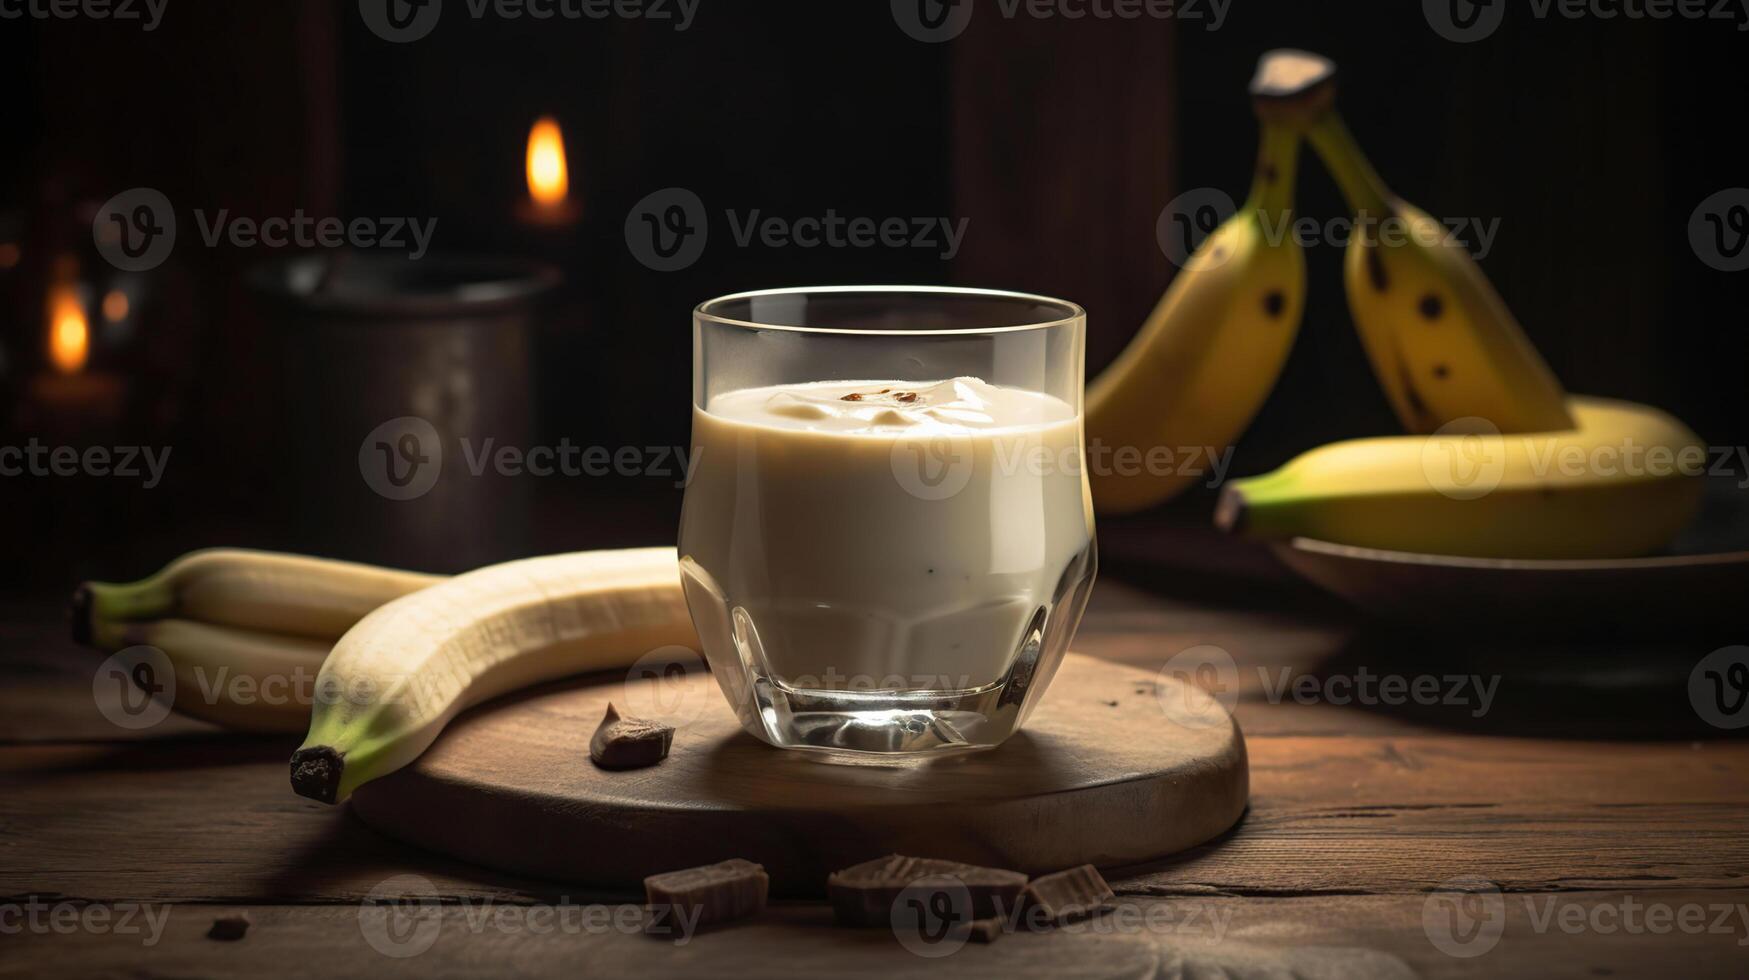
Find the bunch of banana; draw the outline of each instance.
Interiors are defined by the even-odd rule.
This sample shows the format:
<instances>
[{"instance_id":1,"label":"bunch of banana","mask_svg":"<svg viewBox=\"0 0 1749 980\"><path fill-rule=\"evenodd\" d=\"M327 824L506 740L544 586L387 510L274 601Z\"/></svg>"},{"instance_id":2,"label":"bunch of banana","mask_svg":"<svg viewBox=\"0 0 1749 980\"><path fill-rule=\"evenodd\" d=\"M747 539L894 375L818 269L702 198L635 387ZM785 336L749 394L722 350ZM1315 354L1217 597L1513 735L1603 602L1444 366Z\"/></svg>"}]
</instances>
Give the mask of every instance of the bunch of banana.
<instances>
[{"instance_id":1,"label":"bunch of banana","mask_svg":"<svg viewBox=\"0 0 1749 980\"><path fill-rule=\"evenodd\" d=\"M142 644L160 650L174 674L172 705L177 711L236 729L254 731L303 731L309 720L313 680L333 643L368 612L388 601L441 581L440 577L333 560L242 549L207 549L186 554L145 580L123 584L88 582L74 592L71 627L75 641L111 652Z\"/></svg>"},{"instance_id":2,"label":"bunch of banana","mask_svg":"<svg viewBox=\"0 0 1749 980\"><path fill-rule=\"evenodd\" d=\"M470 572L393 601L372 612L341 638L321 668L316 688L339 696L318 698L306 740L290 760L291 785L300 795L328 803L343 801L360 785L410 763L431 744L450 719L467 707L509 691L575 673L631 665L642 653L668 646L699 647L682 592L675 548L651 548L566 554L516 561Z\"/></svg>"},{"instance_id":3,"label":"bunch of banana","mask_svg":"<svg viewBox=\"0 0 1749 980\"><path fill-rule=\"evenodd\" d=\"M1686 425L1656 409L1631 403L1566 395L1480 269L1437 221L1389 194L1334 110L1333 66L1295 102L1282 104L1283 112L1297 117L1355 210L1358 233L1347 246L1345 280L1353 319L1385 392L1411 436L1351 440L1313 449L1271 474L1230 482L1217 508L1216 524L1228 530L1263 537L1299 536L1390 550L1504 558L1591 558L1635 556L1660 548L1691 519L1698 505L1705 450ZM1282 51L1264 57L1295 64L1330 64L1304 52Z\"/></svg>"},{"instance_id":4,"label":"bunch of banana","mask_svg":"<svg viewBox=\"0 0 1749 980\"><path fill-rule=\"evenodd\" d=\"M1085 426L1093 463L1089 468L1094 505L1103 513L1130 513L1161 503L1187 487L1196 476L1194 467L1177 467L1168 473L1138 460L1156 447L1221 449L1231 444L1255 416L1280 374L1299 328L1305 295L1304 255L1290 229L1300 136L1291 120L1281 119L1273 107L1300 83L1273 75L1261 68L1252 89L1262 131L1254 178L1246 203L1202 241L1172 282L1133 341L1088 388Z\"/></svg>"},{"instance_id":5,"label":"bunch of banana","mask_svg":"<svg viewBox=\"0 0 1749 980\"><path fill-rule=\"evenodd\" d=\"M1296 100L1284 100L1280 111L1301 126L1340 187L1356 220L1345 254L1344 280L1352 317L1375 372L1403 426L1412 433L1430 433L1457 421L1509 433L1567 429L1573 426L1561 386L1462 243L1443 224L1392 194L1366 159L1335 108L1335 68L1329 61L1297 50L1267 53L1264 62L1323 65Z\"/></svg>"},{"instance_id":6,"label":"bunch of banana","mask_svg":"<svg viewBox=\"0 0 1749 980\"><path fill-rule=\"evenodd\" d=\"M1344 441L1313 449L1271 473L1227 484L1217 507L1216 522L1222 529L1263 537L1301 536L1364 547L1459 556L1582 559L1632 556L1658 549L1693 517L1702 483L1688 475L1706 458L1698 438L1684 424L1658 410L1626 402L1576 396L1566 402L1578 428L1566 431L1509 434L1442 433L1430 436L1394 436Z\"/></svg>"}]
</instances>

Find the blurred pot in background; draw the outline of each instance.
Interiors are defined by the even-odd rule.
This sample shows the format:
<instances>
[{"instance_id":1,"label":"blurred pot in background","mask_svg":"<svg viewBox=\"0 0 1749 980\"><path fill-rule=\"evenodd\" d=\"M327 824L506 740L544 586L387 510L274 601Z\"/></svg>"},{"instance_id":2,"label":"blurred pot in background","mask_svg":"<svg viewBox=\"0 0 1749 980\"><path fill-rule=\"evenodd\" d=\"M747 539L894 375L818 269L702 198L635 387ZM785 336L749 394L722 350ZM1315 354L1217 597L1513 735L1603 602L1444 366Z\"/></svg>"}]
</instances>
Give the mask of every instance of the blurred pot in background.
<instances>
[{"instance_id":1,"label":"blurred pot in background","mask_svg":"<svg viewBox=\"0 0 1749 980\"><path fill-rule=\"evenodd\" d=\"M292 511L300 550L402 567L454 572L527 553L528 483L515 469L497 466L500 451L523 452L531 441L529 371L532 324L561 279L554 268L508 259L341 254L274 261L252 270L250 285L284 335L286 394L293 424L283 473L294 494Z\"/></svg>"}]
</instances>

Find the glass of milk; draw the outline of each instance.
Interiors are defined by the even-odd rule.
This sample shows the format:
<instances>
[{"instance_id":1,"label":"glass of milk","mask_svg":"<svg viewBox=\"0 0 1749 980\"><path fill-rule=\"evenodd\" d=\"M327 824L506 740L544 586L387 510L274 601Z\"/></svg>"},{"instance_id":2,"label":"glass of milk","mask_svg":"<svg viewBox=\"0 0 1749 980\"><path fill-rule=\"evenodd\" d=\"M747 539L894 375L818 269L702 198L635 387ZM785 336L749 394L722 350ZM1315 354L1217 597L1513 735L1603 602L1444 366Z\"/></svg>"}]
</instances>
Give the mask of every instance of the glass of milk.
<instances>
[{"instance_id":1,"label":"glass of milk","mask_svg":"<svg viewBox=\"0 0 1749 980\"><path fill-rule=\"evenodd\" d=\"M693 311L693 470L686 490L679 545L686 598L714 676L748 732L778 747L818 751L852 761L990 748L1016 731L1037 703L1070 643L1096 575L1094 524L1083 460L1082 398L1085 314L1075 303L1019 293L940 287L829 287L748 292L710 300Z\"/></svg>"}]
</instances>

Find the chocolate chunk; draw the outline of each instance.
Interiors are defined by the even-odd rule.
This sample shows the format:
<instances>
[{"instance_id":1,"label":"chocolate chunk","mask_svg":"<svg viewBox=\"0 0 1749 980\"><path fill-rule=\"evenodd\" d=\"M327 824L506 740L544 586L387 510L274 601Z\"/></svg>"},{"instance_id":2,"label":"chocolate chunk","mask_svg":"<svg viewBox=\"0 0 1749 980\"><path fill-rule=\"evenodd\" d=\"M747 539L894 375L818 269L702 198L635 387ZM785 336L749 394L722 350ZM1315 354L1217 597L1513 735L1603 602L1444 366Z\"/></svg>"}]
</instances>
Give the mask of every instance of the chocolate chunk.
<instances>
[{"instance_id":1,"label":"chocolate chunk","mask_svg":"<svg viewBox=\"0 0 1749 980\"><path fill-rule=\"evenodd\" d=\"M974 920L968 923L959 930L969 941L985 944L993 943L1005 933L1004 919L993 917Z\"/></svg>"},{"instance_id":2,"label":"chocolate chunk","mask_svg":"<svg viewBox=\"0 0 1749 980\"><path fill-rule=\"evenodd\" d=\"M245 914L240 913L216 918L206 935L209 939L228 942L243 939L251 924L251 919Z\"/></svg>"},{"instance_id":3,"label":"chocolate chunk","mask_svg":"<svg viewBox=\"0 0 1749 980\"><path fill-rule=\"evenodd\" d=\"M1092 916L1107 910L1115 894L1094 866L1089 864L1034 878L1025 888L1023 899L1026 923L1031 927L1061 924Z\"/></svg>"},{"instance_id":4,"label":"chocolate chunk","mask_svg":"<svg viewBox=\"0 0 1749 980\"><path fill-rule=\"evenodd\" d=\"M590 755L595 764L601 768L618 770L651 766L666 758L670 748L674 729L656 722L632 718L622 718L610 702L607 708L604 718L591 740Z\"/></svg>"},{"instance_id":5,"label":"chocolate chunk","mask_svg":"<svg viewBox=\"0 0 1749 980\"><path fill-rule=\"evenodd\" d=\"M1025 874L942 860L893 855L849 867L828 876L827 888L839 924L851 926L889 926L892 921L893 906L907 888L922 879L947 878L955 889L954 900L968 902L970 908L955 910L956 914L970 920L994 919L1013 915L1026 882ZM957 886L964 886L964 898L960 899Z\"/></svg>"},{"instance_id":6,"label":"chocolate chunk","mask_svg":"<svg viewBox=\"0 0 1749 980\"><path fill-rule=\"evenodd\" d=\"M654 934L679 933L696 926L733 920L752 916L765 908L770 879L761 865L737 858L715 864L658 874L644 878L647 914L644 931Z\"/></svg>"}]
</instances>

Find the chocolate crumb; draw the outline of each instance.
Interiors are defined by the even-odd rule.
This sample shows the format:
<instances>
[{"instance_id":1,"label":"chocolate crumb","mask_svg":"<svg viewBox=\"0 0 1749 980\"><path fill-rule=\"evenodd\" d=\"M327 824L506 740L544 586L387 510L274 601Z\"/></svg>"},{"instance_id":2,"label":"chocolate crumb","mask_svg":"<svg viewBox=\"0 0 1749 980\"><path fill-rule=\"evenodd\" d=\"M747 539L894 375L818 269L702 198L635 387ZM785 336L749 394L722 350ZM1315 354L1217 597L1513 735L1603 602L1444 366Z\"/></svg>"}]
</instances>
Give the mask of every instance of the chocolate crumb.
<instances>
[{"instance_id":1,"label":"chocolate crumb","mask_svg":"<svg viewBox=\"0 0 1749 980\"><path fill-rule=\"evenodd\" d=\"M919 397L916 392L907 391L898 393L894 396L898 401L906 403L915 402Z\"/></svg>"},{"instance_id":2,"label":"chocolate crumb","mask_svg":"<svg viewBox=\"0 0 1749 980\"><path fill-rule=\"evenodd\" d=\"M674 728L656 722L633 718L622 718L610 701L601 723L591 739L590 754L594 764L605 769L618 770L647 767L656 764L665 758L670 750Z\"/></svg>"},{"instance_id":3,"label":"chocolate crumb","mask_svg":"<svg viewBox=\"0 0 1749 980\"><path fill-rule=\"evenodd\" d=\"M239 913L215 918L206 936L210 939L218 941L231 942L244 938L251 924L251 919L245 914Z\"/></svg>"},{"instance_id":4,"label":"chocolate crumb","mask_svg":"<svg viewBox=\"0 0 1749 980\"><path fill-rule=\"evenodd\" d=\"M765 908L769 889L769 877L761 865L737 858L709 865L658 874L644 878L646 909L645 932L654 935L666 934L690 925L703 925L750 917Z\"/></svg>"},{"instance_id":5,"label":"chocolate crumb","mask_svg":"<svg viewBox=\"0 0 1749 980\"><path fill-rule=\"evenodd\" d=\"M859 393L852 392L841 396L841 400L853 402L860 401L865 397Z\"/></svg>"},{"instance_id":6,"label":"chocolate crumb","mask_svg":"<svg viewBox=\"0 0 1749 980\"><path fill-rule=\"evenodd\" d=\"M1074 868L1038 877L1027 885L1022 898L1027 924L1032 927L1058 925L1093 916L1106 911L1115 896L1112 890L1094 866L1087 864Z\"/></svg>"}]
</instances>

